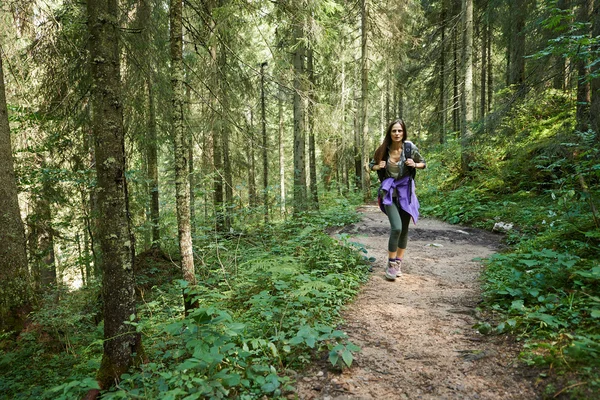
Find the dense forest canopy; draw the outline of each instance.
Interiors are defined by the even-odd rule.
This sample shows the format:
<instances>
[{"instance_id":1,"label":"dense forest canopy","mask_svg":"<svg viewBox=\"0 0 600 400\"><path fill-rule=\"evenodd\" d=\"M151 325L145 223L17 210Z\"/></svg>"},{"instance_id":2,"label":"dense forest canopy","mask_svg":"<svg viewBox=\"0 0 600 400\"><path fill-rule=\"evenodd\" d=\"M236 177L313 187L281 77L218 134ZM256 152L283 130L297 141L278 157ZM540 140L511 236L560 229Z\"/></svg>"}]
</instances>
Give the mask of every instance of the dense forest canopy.
<instances>
[{"instance_id":1,"label":"dense forest canopy","mask_svg":"<svg viewBox=\"0 0 600 400\"><path fill-rule=\"evenodd\" d=\"M536 293L509 285L517 277L489 280L490 302L513 316L499 331L519 328L534 320L558 329L579 325L587 332L560 339L584 352L598 355L600 304L597 288L600 217L598 210L600 119L600 0L185 0L28 0L0 1L0 279L0 340L10 341L21 334L50 336L62 351L95 360L86 370L80 361L60 361L81 373L69 390L108 389L129 369L156 359L156 348L142 339L142 331L166 332L176 346L177 329L192 321L214 321L214 337L237 330L235 305L229 315L214 304L239 302L255 318L268 301L258 299L260 279L238 278L238 265L291 268L296 262L318 270L329 256L325 239L305 218L321 227L354 219L350 204L375 198L377 178L366 168L390 121L400 117L407 123L408 137L429 155L430 171L422 173L423 212L452 221L477 224L489 229L502 219L520 225L506 237L530 267L555 259L565 276L544 287L581 296L580 310L569 322L552 313L546 301L538 319L521 311L536 304ZM287 381L271 369L221 377L222 392L212 386L203 393L278 393ZM265 336L247 354L304 353L290 348L291 344L312 347L305 330L287 337ZM336 265L358 267L352 293L332 295L332 314L356 291L365 267L350 249ZM490 261L490 271L522 259L506 257ZM322 341L338 341L338 333L322 327ZM4 381L6 393L42 393L18 388ZM169 303L168 315L151 311L162 301ZM71 344L68 329L88 331ZM210 375L224 370L217 360L210 361ZM350 344L338 352L351 364ZM151 305L139 306L145 292L152 293ZM94 384L80 377L98 369ZM140 375L129 383L135 387L145 380ZM154 328L170 321L178 327ZM64 383L58 376L48 386ZM154 397L164 388L153 387Z\"/></svg>"}]
</instances>

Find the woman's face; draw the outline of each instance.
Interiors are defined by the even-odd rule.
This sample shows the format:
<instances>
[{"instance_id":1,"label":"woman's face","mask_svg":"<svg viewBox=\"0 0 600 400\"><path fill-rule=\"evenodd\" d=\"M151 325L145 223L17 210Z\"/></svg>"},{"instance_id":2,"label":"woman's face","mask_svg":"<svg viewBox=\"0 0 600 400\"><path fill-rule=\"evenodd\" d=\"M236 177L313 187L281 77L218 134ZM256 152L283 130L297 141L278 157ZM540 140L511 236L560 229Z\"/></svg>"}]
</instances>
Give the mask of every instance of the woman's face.
<instances>
[{"instance_id":1,"label":"woman's face","mask_svg":"<svg viewBox=\"0 0 600 400\"><path fill-rule=\"evenodd\" d=\"M401 142L404 136L404 132L401 123L397 123L392 126L392 128L390 133L392 141L393 142Z\"/></svg>"}]
</instances>

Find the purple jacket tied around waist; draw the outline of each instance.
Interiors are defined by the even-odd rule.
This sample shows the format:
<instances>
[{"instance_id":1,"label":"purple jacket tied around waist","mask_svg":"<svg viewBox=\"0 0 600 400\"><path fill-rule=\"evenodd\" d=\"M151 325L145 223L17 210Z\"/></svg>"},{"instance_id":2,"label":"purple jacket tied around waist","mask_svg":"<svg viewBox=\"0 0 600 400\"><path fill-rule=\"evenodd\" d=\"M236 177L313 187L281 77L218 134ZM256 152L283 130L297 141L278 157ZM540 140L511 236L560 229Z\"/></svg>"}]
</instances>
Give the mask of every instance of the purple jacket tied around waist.
<instances>
[{"instance_id":1,"label":"purple jacket tied around waist","mask_svg":"<svg viewBox=\"0 0 600 400\"><path fill-rule=\"evenodd\" d=\"M397 203L402 209L410 214L415 224L418 220L419 214L419 203L415 193L414 180L409 176L404 176L404 177L396 179L390 177L383 181L379 189L379 203L381 210L385 213L384 205L391 205L394 200L393 193L396 192L396 199Z\"/></svg>"}]
</instances>

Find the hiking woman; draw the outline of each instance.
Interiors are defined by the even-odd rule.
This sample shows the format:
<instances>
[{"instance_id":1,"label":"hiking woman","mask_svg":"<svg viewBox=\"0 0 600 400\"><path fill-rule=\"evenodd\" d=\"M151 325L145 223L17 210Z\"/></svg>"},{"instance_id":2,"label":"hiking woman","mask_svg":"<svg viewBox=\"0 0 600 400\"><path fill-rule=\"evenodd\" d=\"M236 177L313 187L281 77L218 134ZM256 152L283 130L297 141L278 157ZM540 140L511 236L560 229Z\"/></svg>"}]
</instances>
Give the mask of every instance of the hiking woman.
<instances>
[{"instance_id":1,"label":"hiking woman","mask_svg":"<svg viewBox=\"0 0 600 400\"><path fill-rule=\"evenodd\" d=\"M371 170L377 171L381 184L379 191L379 198L380 206L389 219L391 230L388 245L388 261L385 273L385 277L389 280L393 280L402 275L401 267L408 240L408 229L411 218L416 224L419 214L419 203L415 193L414 182L415 170L426 168L425 160L415 145L407 139L406 125L402 119L397 119L389 125L383 142L376 151L373 159L370 164Z\"/></svg>"}]
</instances>

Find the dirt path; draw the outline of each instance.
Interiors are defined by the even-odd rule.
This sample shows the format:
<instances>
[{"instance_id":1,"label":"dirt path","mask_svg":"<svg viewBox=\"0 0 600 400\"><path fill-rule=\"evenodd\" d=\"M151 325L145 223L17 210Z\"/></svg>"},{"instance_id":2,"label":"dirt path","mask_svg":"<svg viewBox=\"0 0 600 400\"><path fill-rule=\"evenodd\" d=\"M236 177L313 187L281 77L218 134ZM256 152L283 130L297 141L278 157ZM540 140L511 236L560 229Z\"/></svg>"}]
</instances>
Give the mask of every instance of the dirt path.
<instances>
[{"instance_id":1,"label":"dirt path","mask_svg":"<svg viewBox=\"0 0 600 400\"><path fill-rule=\"evenodd\" d=\"M480 298L478 277L482 266L472 258L488 256L498 248L500 237L488 232L454 226L430 219L421 219L416 226L411 224L408 247L403 268L404 276L391 283L383 278L383 268L387 258L388 221L376 206L366 206L361 210L364 216L361 222L344 228L337 232L350 234L353 241L362 243L368 251L368 256L376 257L375 271L355 302L344 313L345 324L340 328L348 334L351 341L361 347L351 368L341 373L333 372L324 361L311 367L298 382L298 398L303 399L512 399L538 399L531 379L522 375L532 375L517 362L518 348L508 338L481 335L471 327L477 322L476 306Z\"/></svg>"}]
</instances>

